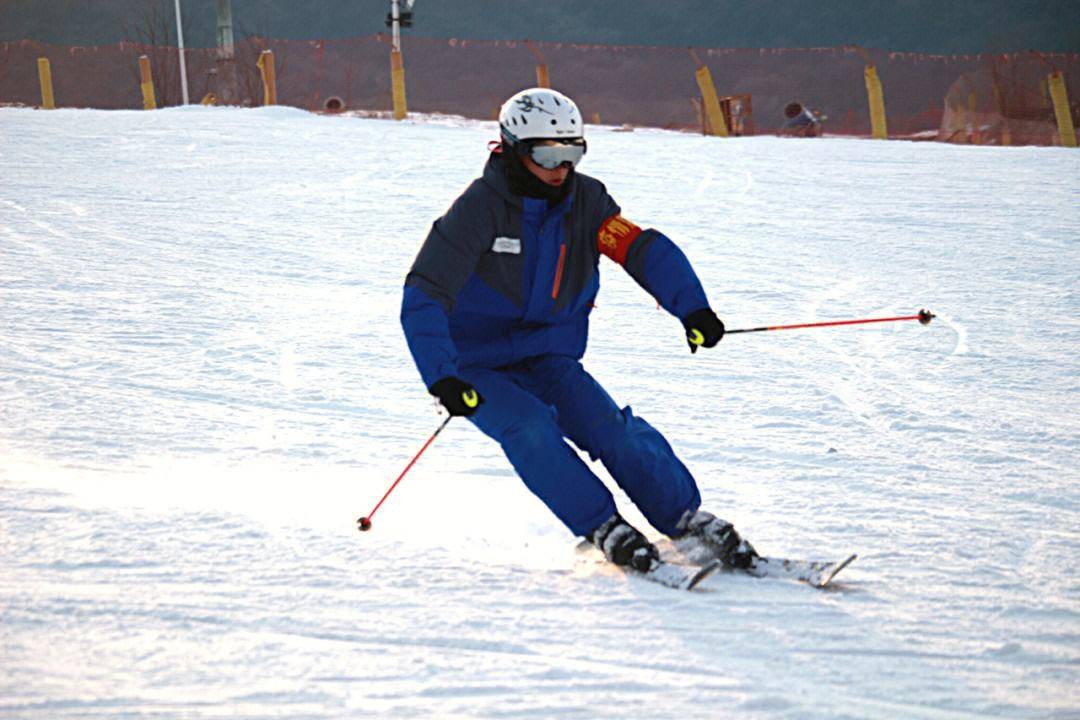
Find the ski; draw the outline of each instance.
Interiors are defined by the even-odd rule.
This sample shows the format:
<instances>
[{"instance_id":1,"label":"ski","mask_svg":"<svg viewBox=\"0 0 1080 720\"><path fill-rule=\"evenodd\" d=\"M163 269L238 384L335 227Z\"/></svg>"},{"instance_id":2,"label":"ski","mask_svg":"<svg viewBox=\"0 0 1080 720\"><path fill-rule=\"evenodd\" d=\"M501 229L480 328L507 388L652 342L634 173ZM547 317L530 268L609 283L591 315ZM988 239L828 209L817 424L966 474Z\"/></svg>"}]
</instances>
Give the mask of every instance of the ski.
<instances>
[{"instance_id":1,"label":"ski","mask_svg":"<svg viewBox=\"0 0 1080 720\"><path fill-rule=\"evenodd\" d=\"M639 571L628 567L624 568L628 573L673 589L686 590L692 590L703 580L721 569L723 565L718 559L699 566L682 566L658 560L650 571Z\"/></svg>"},{"instance_id":2,"label":"ski","mask_svg":"<svg viewBox=\"0 0 1080 720\"><path fill-rule=\"evenodd\" d=\"M760 578L777 578L804 582L816 588L826 588L837 574L857 558L857 555L853 554L838 562L827 562L798 560L761 556L755 557L750 566L738 571Z\"/></svg>"},{"instance_id":3,"label":"ski","mask_svg":"<svg viewBox=\"0 0 1080 720\"><path fill-rule=\"evenodd\" d=\"M803 582L819 589L827 587L837 574L855 560L857 556L853 554L840 561L812 561L763 556L756 556L749 567L740 569L724 568L728 572L744 573L759 578L772 578ZM689 562L703 565L716 560L716 551L710 544L694 536L674 541L673 545L681 557L686 558Z\"/></svg>"},{"instance_id":4,"label":"ski","mask_svg":"<svg viewBox=\"0 0 1080 720\"><path fill-rule=\"evenodd\" d=\"M819 589L826 588L840 572L856 559L857 555L853 554L840 561L811 561L757 555L747 568L728 568L716 557L710 546L695 539L683 539L674 543L677 552L674 561L658 560L650 571L640 571L627 567L620 568L627 573L673 589L692 590L705 579L719 571L744 574L763 579L777 579L802 582ZM578 549L592 549L592 544L583 542Z\"/></svg>"}]
</instances>

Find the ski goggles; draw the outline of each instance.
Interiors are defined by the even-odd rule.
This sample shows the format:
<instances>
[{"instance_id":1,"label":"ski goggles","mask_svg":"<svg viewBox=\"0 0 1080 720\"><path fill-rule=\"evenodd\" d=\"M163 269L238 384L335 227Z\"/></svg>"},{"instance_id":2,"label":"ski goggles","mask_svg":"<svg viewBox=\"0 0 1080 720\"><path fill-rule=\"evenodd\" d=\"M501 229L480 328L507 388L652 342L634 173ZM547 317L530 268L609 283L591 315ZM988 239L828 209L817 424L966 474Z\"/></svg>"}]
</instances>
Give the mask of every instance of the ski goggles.
<instances>
[{"instance_id":1,"label":"ski goggles","mask_svg":"<svg viewBox=\"0 0 1080 720\"><path fill-rule=\"evenodd\" d=\"M524 141L528 154L535 163L541 167L549 170L553 170L568 162L574 168L586 152L587 146L584 138L573 138L575 139L562 140L548 139Z\"/></svg>"}]
</instances>

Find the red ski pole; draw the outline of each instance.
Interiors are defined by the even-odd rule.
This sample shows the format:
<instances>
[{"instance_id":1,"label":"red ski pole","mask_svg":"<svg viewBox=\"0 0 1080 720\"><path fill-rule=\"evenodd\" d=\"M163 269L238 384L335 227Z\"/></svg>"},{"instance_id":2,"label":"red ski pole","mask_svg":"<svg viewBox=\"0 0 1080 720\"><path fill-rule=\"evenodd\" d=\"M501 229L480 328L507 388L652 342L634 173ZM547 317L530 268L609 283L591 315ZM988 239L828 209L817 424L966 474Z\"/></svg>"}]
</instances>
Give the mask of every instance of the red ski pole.
<instances>
[{"instance_id":1,"label":"red ski pole","mask_svg":"<svg viewBox=\"0 0 1080 720\"><path fill-rule=\"evenodd\" d=\"M931 321L936 316L927 310L923 309L916 315L881 318L860 319L797 324L726 330L724 334L755 332L841 326L848 325L917 320L924 325L928 325Z\"/></svg>"},{"instance_id":2,"label":"red ski pole","mask_svg":"<svg viewBox=\"0 0 1080 720\"><path fill-rule=\"evenodd\" d=\"M359 531L368 531L371 527L371 519L379 508L421 456L432 443L438 435L447 425L453 416L448 416L428 439L417 453L408 464L371 511L365 516L358 518L357 523Z\"/></svg>"}]
</instances>

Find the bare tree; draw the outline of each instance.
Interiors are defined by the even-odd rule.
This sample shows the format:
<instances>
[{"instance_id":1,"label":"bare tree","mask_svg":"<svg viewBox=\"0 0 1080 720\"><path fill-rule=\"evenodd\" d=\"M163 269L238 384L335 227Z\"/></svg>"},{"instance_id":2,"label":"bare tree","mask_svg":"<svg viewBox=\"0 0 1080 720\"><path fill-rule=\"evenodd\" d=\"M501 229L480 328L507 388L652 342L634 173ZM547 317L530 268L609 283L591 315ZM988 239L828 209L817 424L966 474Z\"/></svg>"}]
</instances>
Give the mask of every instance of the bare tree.
<instances>
[{"instance_id":1,"label":"bare tree","mask_svg":"<svg viewBox=\"0 0 1080 720\"><path fill-rule=\"evenodd\" d=\"M146 54L150 60L157 99L160 106L181 104L181 91L179 79L179 56L174 5L168 0L143 0L136 11L121 23L124 35L136 45L141 54ZM136 80L135 87L139 84L140 73L137 53L131 64L133 76ZM190 18L186 10L181 10L181 20L184 26L190 27ZM196 53L186 52L184 57L189 58ZM197 91L193 97L202 97ZM189 72L189 77L196 75Z\"/></svg>"},{"instance_id":2,"label":"bare tree","mask_svg":"<svg viewBox=\"0 0 1080 720\"><path fill-rule=\"evenodd\" d=\"M257 64L262 52L270 48L270 40L251 34L236 44L236 60L239 91L245 105L257 106L263 103L263 85L261 73ZM274 50L274 62L276 79L279 87L288 66L288 53L285 45L280 43Z\"/></svg>"},{"instance_id":3,"label":"bare tree","mask_svg":"<svg viewBox=\"0 0 1080 720\"><path fill-rule=\"evenodd\" d=\"M261 73L257 65L258 59L264 50L273 49L275 72L280 97L280 87L290 65L288 48L285 43L278 42L271 48L272 37L270 17L277 11L266 3L259 8L249 8L247 14L240 16L234 14L234 37L237 38L236 55L238 82L241 96L247 99L245 104L257 106L263 103L263 86Z\"/></svg>"}]
</instances>

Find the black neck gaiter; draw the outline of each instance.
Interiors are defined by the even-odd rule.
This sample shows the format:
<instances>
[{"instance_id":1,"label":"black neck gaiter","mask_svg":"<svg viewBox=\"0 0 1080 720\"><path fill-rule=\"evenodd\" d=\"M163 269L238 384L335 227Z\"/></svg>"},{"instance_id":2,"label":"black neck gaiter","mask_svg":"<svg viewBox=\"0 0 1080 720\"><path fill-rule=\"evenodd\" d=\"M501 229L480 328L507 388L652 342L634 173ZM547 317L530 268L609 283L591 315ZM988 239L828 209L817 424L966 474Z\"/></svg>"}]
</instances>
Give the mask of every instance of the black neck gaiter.
<instances>
[{"instance_id":1,"label":"black neck gaiter","mask_svg":"<svg viewBox=\"0 0 1080 720\"><path fill-rule=\"evenodd\" d=\"M508 187L513 194L526 197L547 200L549 208L556 205L566 198L569 193L573 178L573 168L560 186L553 186L546 183L532 173L524 164L521 158L509 144L503 141L501 154L508 181Z\"/></svg>"}]
</instances>

